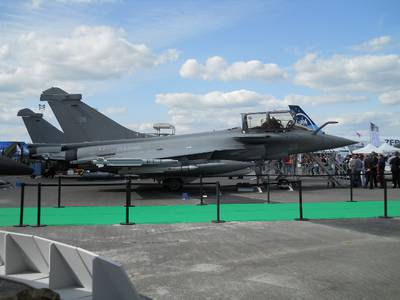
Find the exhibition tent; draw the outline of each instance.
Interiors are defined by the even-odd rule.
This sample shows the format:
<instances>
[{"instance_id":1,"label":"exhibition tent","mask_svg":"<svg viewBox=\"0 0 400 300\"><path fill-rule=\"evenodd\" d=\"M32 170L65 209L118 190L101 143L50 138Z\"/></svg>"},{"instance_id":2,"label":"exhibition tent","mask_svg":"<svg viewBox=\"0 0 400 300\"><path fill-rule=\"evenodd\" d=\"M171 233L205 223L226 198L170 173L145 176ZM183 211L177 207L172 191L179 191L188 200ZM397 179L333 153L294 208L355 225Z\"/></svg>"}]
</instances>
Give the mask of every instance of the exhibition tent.
<instances>
[{"instance_id":1,"label":"exhibition tent","mask_svg":"<svg viewBox=\"0 0 400 300\"><path fill-rule=\"evenodd\" d=\"M358 154L368 154L374 152L378 153L378 148L375 146L371 144L369 144L364 147L353 151L353 153Z\"/></svg>"},{"instance_id":2,"label":"exhibition tent","mask_svg":"<svg viewBox=\"0 0 400 300\"><path fill-rule=\"evenodd\" d=\"M378 153L391 153L397 151L399 151L399 149L387 143L383 143L378 149Z\"/></svg>"}]
</instances>

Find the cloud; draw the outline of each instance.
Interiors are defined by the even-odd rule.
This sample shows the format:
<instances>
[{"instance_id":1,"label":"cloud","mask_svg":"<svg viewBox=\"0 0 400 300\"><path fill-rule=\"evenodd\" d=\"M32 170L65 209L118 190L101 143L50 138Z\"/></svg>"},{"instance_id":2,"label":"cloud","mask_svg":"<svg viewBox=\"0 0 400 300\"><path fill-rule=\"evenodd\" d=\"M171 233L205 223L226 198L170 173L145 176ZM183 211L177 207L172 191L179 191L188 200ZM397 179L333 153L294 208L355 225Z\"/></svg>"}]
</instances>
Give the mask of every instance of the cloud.
<instances>
[{"instance_id":1,"label":"cloud","mask_svg":"<svg viewBox=\"0 0 400 300\"><path fill-rule=\"evenodd\" d=\"M392 38L389 36L382 36L375 38L368 41L359 45L353 47L355 51L356 50L359 51L374 52L383 50L386 47L392 42Z\"/></svg>"},{"instance_id":2,"label":"cloud","mask_svg":"<svg viewBox=\"0 0 400 300\"><path fill-rule=\"evenodd\" d=\"M350 57L337 55L327 59L322 59L312 53L307 55L296 63L294 67L296 72L294 79L296 84L328 92L335 92L339 93L346 92L385 92L397 89L400 85L400 57L397 55L370 55Z\"/></svg>"},{"instance_id":3,"label":"cloud","mask_svg":"<svg viewBox=\"0 0 400 300\"><path fill-rule=\"evenodd\" d=\"M79 26L73 30L71 35L66 37L39 36L33 32L19 36L14 43L0 45L0 54L3 58L0 62L0 95L9 94L22 98L27 95L38 95L42 89L54 85L71 86L82 85L82 81L94 81L112 79L132 74L142 69L152 68L160 64L175 60L177 56L176 50L169 50L158 55L144 44L133 44L127 38L123 30L105 26Z\"/></svg>"},{"instance_id":4,"label":"cloud","mask_svg":"<svg viewBox=\"0 0 400 300\"><path fill-rule=\"evenodd\" d=\"M268 81L285 78L287 77L287 73L276 64L265 64L257 60L235 62L229 65L223 57L215 56L207 59L205 65L198 63L196 59L188 59L182 66L180 70L180 75L184 78L190 78L195 79L197 78L205 80L221 80L225 81L238 80L245 80L254 79Z\"/></svg>"},{"instance_id":5,"label":"cloud","mask_svg":"<svg viewBox=\"0 0 400 300\"><path fill-rule=\"evenodd\" d=\"M351 95L311 95L313 96L306 95L302 95L290 94L283 99L283 102L288 105L291 104L314 106L330 104L345 103L360 102L369 100L369 98L365 96Z\"/></svg>"},{"instance_id":6,"label":"cloud","mask_svg":"<svg viewBox=\"0 0 400 300\"><path fill-rule=\"evenodd\" d=\"M384 104L392 105L396 104L400 104L400 90L396 90L388 92L387 92L380 95L379 98L380 102Z\"/></svg>"},{"instance_id":7,"label":"cloud","mask_svg":"<svg viewBox=\"0 0 400 300\"><path fill-rule=\"evenodd\" d=\"M175 125L178 133L194 131L201 131L239 126L240 124L240 113L244 112L283 108L282 103L277 99L268 95L264 95L248 90L239 90L230 92L214 91L203 95L199 94L182 93L160 94L156 95L156 103L164 105L169 108L169 114L171 118L171 123Z\"/></svg>"},{"instance_id":8,"label":"cloud","mask_svg":"<svg viewBox=\"0 0 400 300\"><path fill-rule=\"evenodd\" d=\"M47 2L56 2L64 4L87 4L100 3L104 3L115 2L115 0L54 0L50 1L46 0L32 0L28 3L27 7L33 9L39 9L44 4Z\"/></svg>"},{"instance_id":9,"label":"cloud","mask_svg":"<svg viewBox=\"0 0 400 300\"><path fill-rule=\"evenodd\" d=\"M241 89L229 92L214 91L206 94L174 93L158 94L156 97L156 103L164 105L168 107L172 123L176 126L178 133L216 129L222 129L231 127L240 126L240 114L245 112L264 111L279 109L288 109L287 105L292 104L296 104L306 106L311 106L345 102L365 101L369 99L363 96L341 95L331 95L309 96L292 94L280 99L270 95L261 94L253 91Z\"/></svg>"},{"instance_id":10,"label":"cloud","mask_svg":"<svg viewBox=\"0 0 400 300\"><path fill-rule=\"evenodd\" d=\"M140 132L150 133L154 133L155 131L153 128L153 123L147 122L143 122L145 123L135 123L127 124L126 127L132 130Z\"/></svg>"},{"instance_id":11,"label":"cloud","mask_svg":"<svg viewBox=\"0 0 400 300\"><path fill-rule=\"evenodd\" d=\"M111 106L103 109L103 113L107 115L108 114L114 114L112 115L119 114L123 114L129 111L127 107L123 107L119 106L117 107Z\"/></svg>"}]
</instances>

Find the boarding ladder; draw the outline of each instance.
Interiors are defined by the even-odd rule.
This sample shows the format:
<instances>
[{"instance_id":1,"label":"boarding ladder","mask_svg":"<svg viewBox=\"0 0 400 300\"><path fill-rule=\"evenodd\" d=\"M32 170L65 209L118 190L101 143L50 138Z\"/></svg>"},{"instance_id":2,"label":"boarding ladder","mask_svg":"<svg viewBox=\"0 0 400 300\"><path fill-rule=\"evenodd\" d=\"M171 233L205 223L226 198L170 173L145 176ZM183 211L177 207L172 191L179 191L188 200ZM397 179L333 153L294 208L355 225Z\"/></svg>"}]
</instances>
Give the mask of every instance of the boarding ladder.
<instances>
[{"instance_id":1,"label":"boarding ladder","mask_svg":"<svg viewBox=\"0 0 400 300\"><path fill-rule=\"evenodd\" d=\"M334 187L337 186L339 187L344 185L342 180L341 180L336 176L335 172L336 168L339 172L339 174L346 174L345 170L342 167L336 159L337 158L333 158L333 160L328 161L328 162L327 166L318 156L313 153L309 153L308 155L311 159L311 160L316 162L324 173L328 175L332 175L327 177L328 181L328 184L330 184ZM334 163L334 168L331 167L332 163Z\"/></svg>"}]
</instances>

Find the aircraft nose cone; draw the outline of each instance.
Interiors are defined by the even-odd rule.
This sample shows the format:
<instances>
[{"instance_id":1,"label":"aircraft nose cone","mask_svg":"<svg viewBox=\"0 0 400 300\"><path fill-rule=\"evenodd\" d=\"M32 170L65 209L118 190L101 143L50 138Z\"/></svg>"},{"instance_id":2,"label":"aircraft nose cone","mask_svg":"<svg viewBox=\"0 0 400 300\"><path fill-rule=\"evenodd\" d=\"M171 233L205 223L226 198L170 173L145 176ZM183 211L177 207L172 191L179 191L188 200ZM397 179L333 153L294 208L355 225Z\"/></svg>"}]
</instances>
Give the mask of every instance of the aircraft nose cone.
<instances>
[{"instance_id":1,"label":"aircraft nose cone","mask_svg":"<svg viewBox=\"0 0 400 300\"><path fill-rule=\"evenodd\" d=\"M325 134L325 135L324 139L326 140L325 142L329 148L333 149L336 148L347 146L352 144L356 144L357 142L352 140L336 136L328 135Z\"/></svg>"}]
</instances>

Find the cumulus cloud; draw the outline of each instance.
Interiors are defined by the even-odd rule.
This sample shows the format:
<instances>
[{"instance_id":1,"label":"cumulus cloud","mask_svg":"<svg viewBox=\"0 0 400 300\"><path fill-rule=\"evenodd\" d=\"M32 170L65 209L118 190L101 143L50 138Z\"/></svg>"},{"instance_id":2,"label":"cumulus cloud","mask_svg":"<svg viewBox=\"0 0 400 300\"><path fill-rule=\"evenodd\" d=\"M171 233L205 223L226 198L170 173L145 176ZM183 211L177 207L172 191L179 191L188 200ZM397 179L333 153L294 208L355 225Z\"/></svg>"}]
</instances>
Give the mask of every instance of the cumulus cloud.
<instances>
[{"instance_id":1,"label":"cumulus cloud","mask_svg":"<svg viewBox=\"0 0 400 300\"><path fill-rule=\"evenodd\" d=\"M292 104L312 106L324 105L328 104L347 103L366 101L370 99L366 96L352 95L311 95L313 96L307 95L300 95L292 94L285 97L283 101L286 105Z\"/></svg>"},{"instance_id":2,"label":"cumulus cloud","mask_svg":"<svg viewBox=\"0 0 400 300\"><path fill-rule=\"evenodd\" d=\"M117 78L134 73L140 69L151 68L163 63L177 59L177 54L176 50L170 50L158 55L145 45L131 43L127 38L123 30L105 26L79 26L73 30L71 35L66 37L50 37L38 36L34 33L23 34L13 43L0 45L0 54L3 58L0 62L0 93L12 93L21 97L31 94L38 95L42 89L52 85L60 84L70 86L85 80L101 80Z\"/></svg>"},{"instance_id":3,"label":"cumulus cloud","mask_svg":"<svg viewBox=\"0 0 400 300\"><path fill-rule=\"evenodd\" d=\"M345 114L339 115L341 116L336 116L336 120L340 122L345 130L352 131L356 130L361 129L369 128L369 123L372 122L379 126L381 130L385 132L385 134L398 136L398 129L400 125L400 120L398 117L398 112L389 112L371 111L362 112Z\"/></svg>"},{"instance_id":4,"label":"cumulus cloud","mask_svg":"<svg viewBox=\"0 0 400 300\"><path fill-rule=\"evenodd\" d=\"M118 114L122 114L128 112L128 108L127 107L117 106L111 106L103 109L103 113L107 115L108 114L114 114L112 115Z\"/></svg>"},{"instance_id":5,"label":"cumulus cloud","mask_svg":"<svg viewBox=\"0 0 400 300\"><path fill-rule=\"evenodd\" d=\"M294 79L295 83L301 85L329 92L384 92L397 89L400 84L400 56L396 55L370 55L350 57L337 55L327 59L321 59L315 54L307 54L304 58L300 59L295 65L295 69L296 73Z\"/></svg>"},{"instance_id":6,"label":"cumulus cloud","mask_svg":"<svg viewBox=\"0 0 400 300\"><path fill-rule=\"evenodd\" d=\"M160 94L156 95L156 102L168 107L171 121L176 127L179 133L194 131L201 131L213 129L221 129L240 125L240 113L252 111L283 108L282 103L277 99L272 96L264 95L248 90L239 90L230 92L214 91L203 95L199 94L182 93Z\"/></svg>"},{"instance_id":7,"label":"cumulus cloud","mask_svg":"<svg viewBox=\"0 0 400 300\"><path fill-rule=\"evenodd\" d=\"M214 91L206 94L176 93L158 94L156 97L156 103L164 105L168 107L172 123L176 126L179 133L215 129L221 129L231 127L240 126L240 114L245 112L264 111L278 109L288 109L287 105L291 104L295 104L307 106L322 105L329 103L364 101L369 99L363 96L341 95L328 95L314 96L298 95L292 94L280 99L270 95L261 94L250 90L238 90L229 92Z\"/></svg>"},{"instance_id":8,"label":"cumulus cloud","mask_svg":"<svg viewBox=\"0 0 400 300\"><path fill-rule=\"evenodd\" d=\"M372 52L379 51L383 50L386 47L392 42L392 38L389 36L379 36L381 37L374 38L366 42L356 46L354 46L354 49L360 51Z\"/></svg>"},{"instance_id":9,"label":"cumulus cloud","mask_svg":"<svg viewBox=\"0 0 400 300\"><path fill-rule=\"evenodd\" d=\"M140 132L150 133L154 133L155 130L153 128L153 123L147 122L143 122L145 123L135 123L127 124L127 126L126 127L132 130Z\"/></svg>"},{"instance_id":10,"label":"cumulus cloud","mask_svg":"<svg viewBox=\"0 0 400 300\"><path fill-rule=\"evenodd\" d=\"M205 80L221 80L226 81L255 79L268 81L278 79L286 78L287 76L286 72L277 65L272 63L266 64L258 60L244 61L240 61L228 64L225 59L219 56L215 56L207 59L206 63L204 64L199 63L196 59L188 59L182 66L180 70L180 75L185 78L190 78L195 79L197 78Z\"/></svg>"},{"instance_id":11,"label":"cumulus cloud","mask_svg":"<svg viewBox=\"0 0 400 300\"><path fill-rule=\"evenodd\" d=\"M380 102L384 104L392 105L396 104L400 104L400 90L393 90L395 91L391 91L381 94L379 97Z\"/></svg>"}]
</instances>

